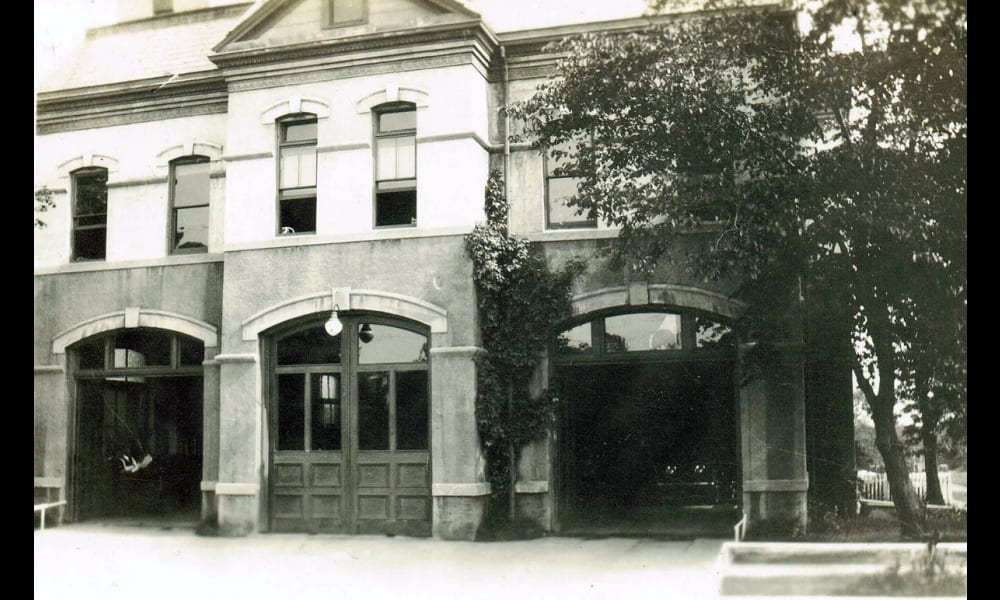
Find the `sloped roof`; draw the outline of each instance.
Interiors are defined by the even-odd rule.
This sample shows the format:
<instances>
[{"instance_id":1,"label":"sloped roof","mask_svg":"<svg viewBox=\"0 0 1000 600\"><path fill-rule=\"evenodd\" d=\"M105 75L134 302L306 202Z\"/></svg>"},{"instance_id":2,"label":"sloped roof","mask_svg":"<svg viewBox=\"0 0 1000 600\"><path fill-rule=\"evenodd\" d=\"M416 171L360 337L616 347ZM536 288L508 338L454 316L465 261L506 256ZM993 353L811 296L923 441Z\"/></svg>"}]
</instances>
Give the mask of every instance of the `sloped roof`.
<instances>
[{"instance_id":1,"label":"sloped roof","mask_svg":"<svg viewBox=\"0 0 1000 600\"><path fill-rule=\"evenodd\" d=\"M76 54L54 69L46 79L39 84L39 91L51 91L109 84L215 70L216 66L207 58L212 48L246 14L249 4L239 4L114 25L90 30Z\"/></svg>"}]
</instances>

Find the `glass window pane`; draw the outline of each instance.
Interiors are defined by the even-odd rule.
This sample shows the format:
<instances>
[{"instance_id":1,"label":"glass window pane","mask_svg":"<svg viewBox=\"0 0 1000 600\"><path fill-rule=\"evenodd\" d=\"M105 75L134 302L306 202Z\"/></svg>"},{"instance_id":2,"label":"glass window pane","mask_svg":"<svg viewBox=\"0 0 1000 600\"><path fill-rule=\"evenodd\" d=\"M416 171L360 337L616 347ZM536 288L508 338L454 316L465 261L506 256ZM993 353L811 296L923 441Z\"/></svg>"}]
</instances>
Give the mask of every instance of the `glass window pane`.
<instances>
[{"instance_id":1,"label":"glass window pane","mask_svg":"<svg viewBox=\"0 0 1000 600\"><path fill-rule=\"evenodd\" d=\"M415 178L415 137L410 136L397 139L396 150L396 179L411 178Z\"/></svg>"},{"instance_id":2,"label":"glass window pane","mask_svg":"<svg viewBox=\"0 0 1000 600\"><path fill-rule=\"evenodd\" d=\"M284 135L283 142L293 142L313 140L317 139L317 121L308 121L304 122L296 122L283 125Z\"/></svg>"},{"instance_id":3,"label":"glass window pane","mask_svg":"<svg viewBox=\"0 0 1000 600\"><path fill-rule=\"evenodd\" d=\"M400 450L428 450L428 413L427 390L427 371L422 371L396 372L396 448Z\"/></svg>"},{"instance_id":4,"label":"glass window pane","mask_svg":"<svg viewBox=\"0 0 1000 600\"><path fill-rule=\"evenodd\" d=\"M358 356L358 364L378 364L393 363L426 362L428 351L426 336L401 328L378 324L362 324L359 331Z\"/></svg>"},{"instance_id":5,"label":"glass window pane","mask_svg":"<svg viewBox=\"0 0 1000 600\"><path fill-rule=\"evenodd\" d=\"M182 336L177 337L180 350L180 365L191 365L200 366L204 360L204 344L199 340Z\"/></svg>"},{"instance_id":6,"label":"glass window pane","mask_svg":"<svg viewBox=\"0 0 1000 600\"><path fill-rule=\"evenodd\" d=\"M74 174L73 181L75 193L74 214L78 216L96 214L105 214L107 210L107 171L103 169L95 169L91 170L81 171Z\"/></svg>"},{"instance_id":7,"label":"glass window pane","mask_svg":"<svg viewBox=\"0 0 1000 600\"><path fill-rule=\"evenodd\" d=\"M715 349L730 349L735 348L735 332L731 326L703 316L695 316L696 338L696 348Z\"/></svg>"},{"instance_id":8,"label":"glass window pane","mask_svg":"<svg viewBox=\"0 0 1000 600\"><path fill-rule=\"evenodd\" d=\"M135 368L147 366L170 366L171 335L162 331L147 329L135 329L119 333L114 335L114 347L113 368Z\"/></svg>"},{"instance_id":9,"label":"glass window pane","mask_svg":"<svg viewBox=\"0 0 1000 600\"><path fill-rule=\"evenodd\" d=\"M341 357L341 335L333 337L329 336L321 325L301 331L282 338L277 344L277 361L279 365L310 364L339 364Z\"/></svg>"},{"instance_id":10,"label":"glass window pane","mask_svg":"<svg viewBox=\"0 0 1000 600\"><path fill-rule=\"evenodd\" d=\"M175 209L174 250L198 249L207 250L209 210L207 206L189 208Z\"/></svg>"},{"instance_id":11,"label":"glass window pane","mask_svg":"<svg viewBox=\"0 0 1000 600\"><path fill-rule=\"evenodd\" d=\"M276 445L278 450L300 451L304 450L304 414L305 374L278 374L278 381L278 437Z\"/></svg>"},{"instance_id":12,"label":"glass window pane","mask_svg":"<svg viewBox=\"0 0 1000 600\"><path fill-rule=\"evenodd\" d=\"M75 260L104 259L106 256L106 228L102 227L93 229L79 230L74 232L74 256Z\"/></svg>"},{"instance_id":13,"label":"glass window pane","mask_svg":"<svg viewBox=\"0 0 1000 600\"><path fill-rule=\"evenodd\" d=\"M205 205L209 203L209 161L194 163L183 163L175 164L173 170L174 184L173 197L174 207Z\"/></svg>"},{"instance_id":14,"label":"glass window pane","mask_svg":"<svg viewBox=\"0 0 1000 600\"><path fill-rule=\"evenodd\" d=\"M557 354L562 355L571 355L586 354L590 353L592 340L591 333L591 323L587 322L576 326L560 333L557 337Z\"/></svg>"},{"instance_id":15,"label":"glass window pane","mask_svg":"<svg viewBox=\"0 0 1000 600\"><path fill-rule=\"evenodd\" d=\"M596 221L585 214L579 213L580 207L571 207L566 204L566 200L577 193L577 184L580 180L576 178L549 178L547 182L548 221L550 225L565 225L569 224L590 225L596 225Z\"/></svg>"},{"instance_id":16,"label":"glass window pane","mask_svg":"<svg viewBox=\"0 0 1000 600\"><path fill-rule=\"evenodd\" d=\"M377 173L376 177L378 180L397 179L396 164L396 156L397 138L383 138L376 140L377 166Z\"/></svg>"},{"instance_id":17,"label":"glass window pane","mask_svg":"<svg viewBox=\"0 0 1000 600\"><path fill-rule=\"evenodd\" d=\"M284 234L316 232L316 197L306 197L304 198L286 199L280 201L280 231Z\"/></svg>"},{"instance_id":18,"label":"glass window pane","mask_svg":"<svg viewBox=\"0 0 1000 600\"><path fill-rule=\"evenodd\" d=\"M378 131L381 133L412 130L416 128L416 110L407 110L405 111L379 113Z\"/></svg>"},{"instance_id":19,"label":"glass window pane","mask_svg":"<svg viewBox=\"0 0 1000 600\"><path fill-rule=\"evenodd\" d=\"M389 372L358 373L358 447L362 450L389 450Z\"/></svg>"},{"instance_id":20,"label":"glass window pane","mask_svg":"<svg viewBox=\"0 0 1000 600\"><path fill-rule=\"evenodd\" d=\"M316 156L315 147L311 146L281 148L281 161L280 188L285 189L303 187L316 187Z\"/></svg>"},{"instance_id":21,"label":"glass window pane","mask_svg":"<svg viewBox=\"0 0 1000 600\"><path fill-rule=\"evenodd\" d=\"M681 322L680 315L665 313L636 313L605 318L605 351L609 353L657 350L675 350L681 348Z\"/></svg>"},{"instance_id":22,"label":"glass window pane","mask_svg":"<svg viewBox=\"0 0 1000 600\"><path fill-rule=\"evenodd\" d=\"M78 357L78 367L81 369L104 369L104 356L105 338L92 338L82 342L74 347Z\"/></svg>"},{"instance_id":23,"label":"glass window pane","mask_svg":"<svg viewBox=\"0 0 1000 600\"><path fill-rule=\"evenodd\" d=\"M332 18L333 24L338 24L354 22L362 20L364 15L364 0L332 0L333 4L333 14Z\"/></svg>"},{"instance_id":24,"label":"glass window pane","mask_svg":"<svg viewBox=\"0 0 1000 600\"><path fill-rule=\"evenodd\" d=\"M311 450L317 450L334 451L341 450L341 429L342 419L341 394L341 375L337 373L321 374L311 374L311 406L312 410L311 427Z\"/></svg>"},{"instance_id":25,"label":"glass window pane","mask_svg":"<svg viewBox=\"0 0 1000 600\"><path fill-rule=\"evenodd\" d=\"M416 190L407 190L404 191L379 192L376 197L376 226L411 225L415 225L417 217Z\"/></svg>"}]
</instances>

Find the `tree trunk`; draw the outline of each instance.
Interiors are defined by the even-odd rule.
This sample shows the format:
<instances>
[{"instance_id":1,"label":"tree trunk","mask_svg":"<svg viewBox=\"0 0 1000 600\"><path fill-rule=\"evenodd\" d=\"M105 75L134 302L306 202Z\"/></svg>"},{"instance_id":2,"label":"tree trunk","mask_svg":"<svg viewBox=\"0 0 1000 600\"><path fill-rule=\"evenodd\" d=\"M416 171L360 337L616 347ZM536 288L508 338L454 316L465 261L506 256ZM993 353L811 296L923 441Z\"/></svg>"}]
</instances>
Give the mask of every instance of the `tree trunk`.
<instances>
[{"instance_id":1,"label":"tree trunk","mask_svg":"<svg viewBox=\"0 0 1000 600\"><path fill-rule=\"evenodd\" d=\"M940 418L940 414L930 397L930 380L926 363L920 362L914 372L914 390L917 402L921 415L921 427L920 431L923 448L926 480L926 503L931 504L945 504L938 477L937 450L937 429Z\"/></svg>"},{"instance_id":2,"label":"tree trunk","mask_svg":"<svg viewBox=\"0 0 1000 600\"><path fill-rule=\"evenodd\" d=\"M870 400L876 435L876 445L882 457L891 493L900 523L902 535L906 537L915 537L922 536L924 532L924 511L912 485L903 450L904 446L899 440L895 430L896 423L892 408L892 403L886 401L880 393L873 404Z\"/></svg>"},{"instance_id":3,"label":"tree trunk","mask_svg":"<svg viewBox=\"0 0 1000 600\"><path fill-rule=\"evenodd\" d=\"M937 446L937 436L934 429L928 427L925 420L922 430L925 469L927 481L926 491L927 495L926 500L927 504L945 504L938 475Z\"/></svg>"}]
</instances>

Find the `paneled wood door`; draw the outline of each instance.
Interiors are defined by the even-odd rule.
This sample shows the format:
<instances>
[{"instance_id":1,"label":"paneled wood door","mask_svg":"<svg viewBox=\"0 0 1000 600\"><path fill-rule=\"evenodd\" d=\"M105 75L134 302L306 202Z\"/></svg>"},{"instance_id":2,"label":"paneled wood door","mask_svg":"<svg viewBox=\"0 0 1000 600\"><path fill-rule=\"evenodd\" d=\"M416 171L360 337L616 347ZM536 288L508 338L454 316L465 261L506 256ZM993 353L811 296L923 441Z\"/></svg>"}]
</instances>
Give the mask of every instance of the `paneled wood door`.
<instances>
[{"instance_id":1,"label":"paneled wood door","mask_svg":"<svg viewBox=\"0 0 1000 600\"><path fill-rule=\"evenodd\" d=\"M344 533L380 533L427 536L431 530L429 426L428 338L425 332L406 322L375 315L340 315L344 328L337 337L326 335L321 322L314 321L276 336L272 345L273 367L271 394L271 442L270 513L272 530Z\"/></svg>"}]
</instances>

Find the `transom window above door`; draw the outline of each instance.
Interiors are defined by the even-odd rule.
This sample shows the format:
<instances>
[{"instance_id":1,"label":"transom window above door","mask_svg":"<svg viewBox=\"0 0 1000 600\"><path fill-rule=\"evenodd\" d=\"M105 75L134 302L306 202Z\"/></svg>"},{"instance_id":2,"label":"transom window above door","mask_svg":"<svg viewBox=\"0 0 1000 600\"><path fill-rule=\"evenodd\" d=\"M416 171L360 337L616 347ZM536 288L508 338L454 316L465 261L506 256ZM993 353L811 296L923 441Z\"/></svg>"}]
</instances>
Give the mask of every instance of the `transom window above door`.
<instances>
[{"instance_id":1,"label":"transom window above door","mask_svg":"<svg viewBox=\"0 0 1000 600\"><path fill-rule=\"evenodd\" d=\"M735 333L731 324L709 315L690 311L664 309L639 312L609 313L563 327L555 336L553 356L558 360L570 360L633 355L655 354L659 356L672 354L687 355L693 352L710 353L715 350L728 351L735 348Z\"/></svg>"}]
</instances>

